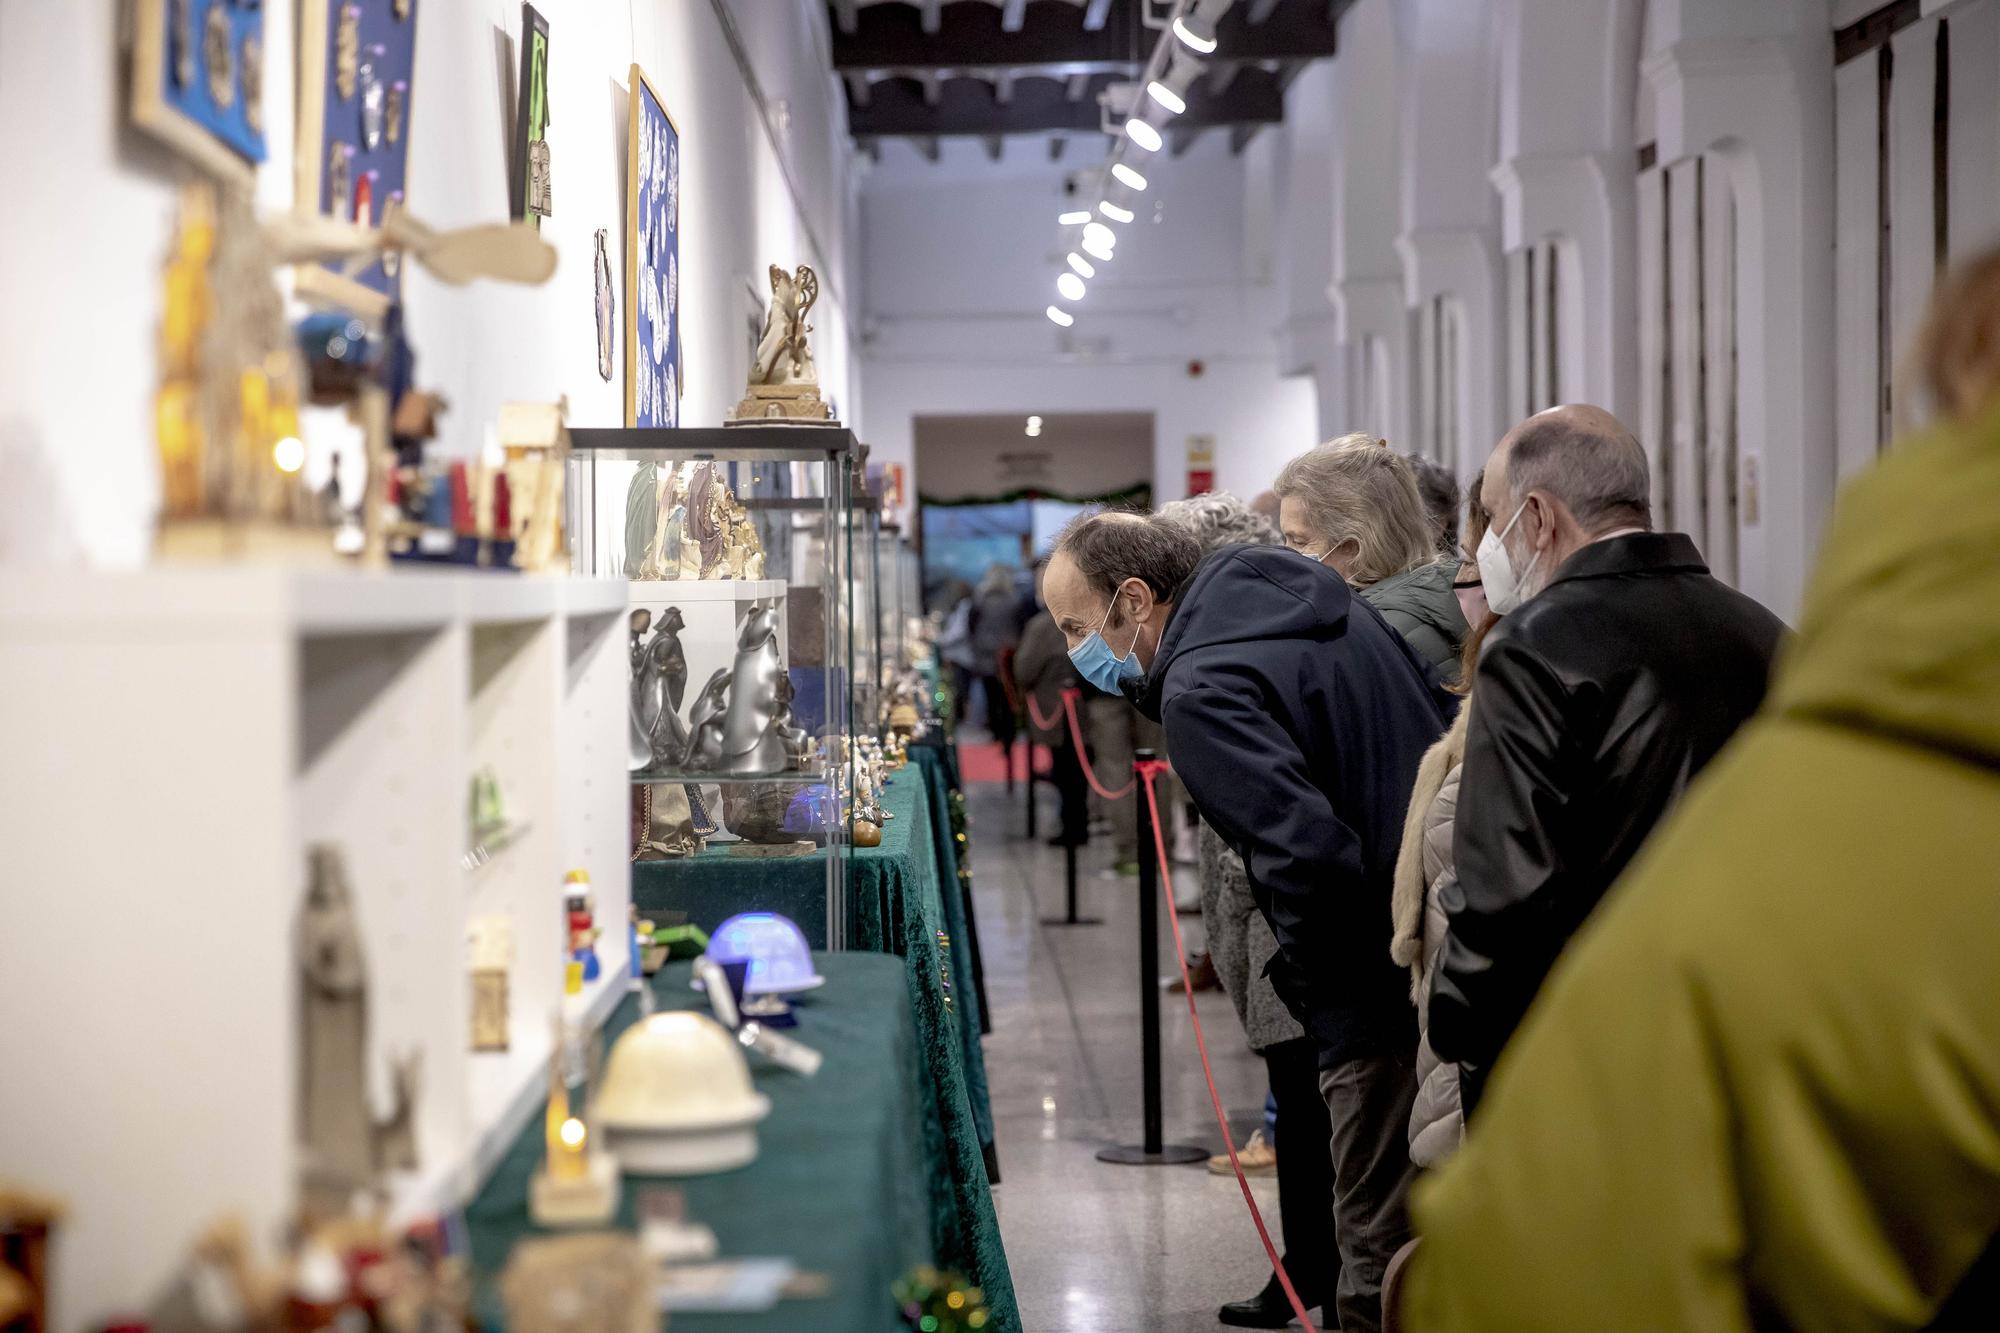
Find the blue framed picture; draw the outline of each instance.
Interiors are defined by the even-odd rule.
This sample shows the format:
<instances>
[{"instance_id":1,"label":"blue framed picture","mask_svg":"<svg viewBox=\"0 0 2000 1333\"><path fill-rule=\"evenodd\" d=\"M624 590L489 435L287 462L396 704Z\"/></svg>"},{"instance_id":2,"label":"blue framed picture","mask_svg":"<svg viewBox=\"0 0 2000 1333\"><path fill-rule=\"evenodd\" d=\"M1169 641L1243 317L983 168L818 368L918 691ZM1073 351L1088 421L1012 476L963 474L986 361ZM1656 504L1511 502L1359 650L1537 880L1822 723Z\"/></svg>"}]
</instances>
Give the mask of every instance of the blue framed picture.
<instances>
[{"instance_id":1,"label":"blue framed picture","mask_svg":"<svg viewBox=\"0 0 2000 1333\"><path fill-rule=\"evenodd\" d=\"M295 211L370 228L381 226L387 216L404 208L413 105L412 94L418 0L302 0L299 6L298 137L296 154ZM390 251L360 264L343 261L299 265L296 282L299 294L377 319L400 297L402 256Z\"/></svg>"},{"instance_id":2,"label":"blue framed picture","mask_svg":"<svg viewBox=\"0 0 2000 1333\"><path fill-rule=\"evenodd\" d=\"M133 69L132 114L135 123L213 174L247 185L266 154L262 109L262 87L265 62L263 6L259 0L140 0L137 9Z\"/></svg>"},{"instance_id":3,"label":"blue framed picture","mask_svg":"<svg viewBox=\"0 0 2000 1333\"><path fill-rule=\"evenodd\" d=\"M679 296L680 141L677 125L636 62L630 67L625 286L626 295L625 424L629 427L676 427L679 423L678 411L684 375Z\"/></svg>"}]
</instances>

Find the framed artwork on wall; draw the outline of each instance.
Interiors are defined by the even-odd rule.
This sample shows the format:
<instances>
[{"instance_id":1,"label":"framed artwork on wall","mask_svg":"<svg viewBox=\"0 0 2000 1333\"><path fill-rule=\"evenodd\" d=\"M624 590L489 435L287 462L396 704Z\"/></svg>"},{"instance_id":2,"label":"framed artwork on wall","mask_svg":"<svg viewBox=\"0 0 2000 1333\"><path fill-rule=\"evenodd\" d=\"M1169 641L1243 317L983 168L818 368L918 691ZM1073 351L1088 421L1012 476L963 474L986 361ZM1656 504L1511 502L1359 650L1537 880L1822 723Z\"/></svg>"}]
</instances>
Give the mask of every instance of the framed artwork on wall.
<instances>
[{"instance_id":1,"label":"framed artwork on wall","mask_svg":"<svg viewBox=\"0 0 2000 1333\"><path fill-rule=\"evenodd\" d=\"M418 0L299 0L298 126L294 211L364 227L378 227L392 210L400 211L405 203ZM345 262L300 264L295 287L302 296L343 307L369 318L379 318L400 296L401 256L391 251L360 265Z\"/></svg>"},{"instance_id":2,"label":"framed artwork on wall","mask_svg":"<svg viewBox=\"0 0 2000 1333\"><path fill-rule=\"evenodd\" d=\"M684 373L679 296L680 137L675 122L636 62L630 69L625 286L625 425L676 427Z\"/></svg>"},{"instance_id":3,"label":"framed artwork on wall","mask_svg":"<svg viewBox=\"0 0 2000 1333\"><path fill-rule=\"evenodd\" d=\"M137 0L131 111L134 123L217 177L247 187L266 152L263 124L264 12L256 0Z\"/></svg>"},{"instance_id":4,"label":"framed artwork on wall","mask_svg":"<svg viewBox=\"0 0 2000 1333\"><path fill-rule=\"evenodd\" d=\"M523 3L518 90L511 174L514 190L510 216L517 220L527 220L539 230L540 219L551 214L550 166L546 133L551 118L548 91L549 22L530 4Z\"/></svg>"}]
</instances>

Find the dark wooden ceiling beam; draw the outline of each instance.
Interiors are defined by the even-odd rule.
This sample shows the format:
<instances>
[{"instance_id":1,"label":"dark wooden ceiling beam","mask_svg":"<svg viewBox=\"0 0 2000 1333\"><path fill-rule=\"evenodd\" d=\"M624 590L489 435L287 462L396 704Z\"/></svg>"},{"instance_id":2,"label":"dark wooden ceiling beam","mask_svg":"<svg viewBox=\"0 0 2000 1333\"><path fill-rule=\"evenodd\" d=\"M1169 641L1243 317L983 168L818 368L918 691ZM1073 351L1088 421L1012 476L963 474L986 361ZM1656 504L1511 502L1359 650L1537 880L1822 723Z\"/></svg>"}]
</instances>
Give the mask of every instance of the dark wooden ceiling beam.
<instances>
[{"instance_id":1,"label":"dark wooden ceiling beam","mask_svg":"<svg viewBox=\"0 0 2000 1333\"><path fill-rule=\"evenodd\" d=\"M855 14L852 32L845 27L847 13L837 6L832 59L836 70L950 69L968 72L1046 66L1137 74L1157 37L1137 22L1134 4L1110 5L1104 9L1102 27L1088 26L1098 7L1043 3L1027 5L1019 31L1006 29L1007 10L990 4L953 4L921 9L903 3L865 6ZM1339 12L1347 7L1345 0L1275 0L1262 22L1252 22L1250 6L1237 5L1225 14L1218 28L1219 51L1209 64L1319 58L1336 54ZM923 18L937 13L938 29L926 32Z\"/></svg>"},{"instance_id":2,"label":"dark wooden ceiling beam","mask_svg":"<svg viewBox=\"0 0 2000 1333\"><path fill-rule=\"evenodd\" d=\"M955 78L923 83L902 78L874 83L868 104L850 106L849 129L857 138L886 135L974 135L1102 131L1099 109L1093 100L1070 100L1065 83L1034 77L1015 80L1010 101L1000 101L992 84L973 78ZM1211 94L1204 88L1192 89L1187 112L1174 118L1172 129L1280 123L1284 109L1281 76L1248 66L1222 94ZM936 89L935 101L926 100L931 87Z\"/></svg>"}]
</instances>

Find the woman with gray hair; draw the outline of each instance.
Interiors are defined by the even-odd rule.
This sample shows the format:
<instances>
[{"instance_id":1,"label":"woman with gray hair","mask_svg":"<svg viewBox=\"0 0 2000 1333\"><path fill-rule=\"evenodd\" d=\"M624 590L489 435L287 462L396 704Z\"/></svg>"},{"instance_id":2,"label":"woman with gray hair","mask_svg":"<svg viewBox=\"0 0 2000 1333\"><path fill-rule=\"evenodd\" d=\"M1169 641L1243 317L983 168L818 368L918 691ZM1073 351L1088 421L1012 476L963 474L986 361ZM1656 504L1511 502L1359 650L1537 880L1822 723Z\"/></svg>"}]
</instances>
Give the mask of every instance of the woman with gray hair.
<instances>
[{"instance_id":1,"label":"woman with gray hair","mask_svg":"<svg viewBox=\"0 0 2000 1333\"><path fill-rule=\"evenodd\" d=\"M1331 1119L1318 1085L1316 1048L1263 973L1278 948L1273 932L1252 897L1247 871L1242 860L1205 821L1200 828L1200 892L1210 957L1220 984L1233 1002L1252 1049L1265 1059L1284 1148L1275 1161L1286 1268L1308 1308L1330 1302L1341 1269L1332 1216ZM1232 544L1273 545L1280 540L1270 521L1232 494L1217 492L1162 504L1157 513L1192 532L1206 555ZM1292 1312L1274 1273L1258 1295L1222 1306L1217 1319L1229 1326L1281 1328L1290 1323ZM1259 1130L1244 1150L1246 1168L1262 1157ZM1225 1156L1211 1160L1211 1170L1229 1173Z\"/></svg>"},{"instance_id":2,"label":"woman with gray hair","mask_svg":"<svg viewBox=\"0 0 2000 1333\"><path fill-rule=\"evenodd\" d=\"M1350 433L1291 460L1280 473L1273 488L1280 499L1280 528L1286 546L1335 570L1390 623L1447 684L1455 680L1460 650L1468 628L1452 587L1456 563L1441 556L1410 464L1377 437Z\"/></svg>"}]
</instances>

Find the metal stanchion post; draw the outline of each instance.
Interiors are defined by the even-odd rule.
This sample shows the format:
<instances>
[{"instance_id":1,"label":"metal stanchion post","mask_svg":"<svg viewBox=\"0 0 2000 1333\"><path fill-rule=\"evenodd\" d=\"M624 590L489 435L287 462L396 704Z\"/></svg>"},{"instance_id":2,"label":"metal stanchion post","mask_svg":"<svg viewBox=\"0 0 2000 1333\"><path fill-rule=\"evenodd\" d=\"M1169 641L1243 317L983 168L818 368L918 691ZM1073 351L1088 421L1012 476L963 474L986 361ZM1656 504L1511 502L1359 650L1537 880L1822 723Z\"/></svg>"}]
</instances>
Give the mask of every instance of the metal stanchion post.
<instances>
[{"instance_id":1,"label":"metal stanchion post","mask_svg":"<svg viewBox=\"0 0 2000 1333\"><path fill-rule=\"evenodd\" d=\"M1031 842L1037 838L1037 802L1035 752L1035 740L1031 729L1026 736L1026 775L1024 785L1026 796L1026 836Z\"/></svg>"},{"instance_id":2,"label":"metal stanchion post","mask_svg":"<svg viewBox=\"0 0 2000 1333\"><path fill-rule=\"evenodd\" d=\"M1207 1160L1208 1151L1190 1144L1164 1144L1161 1081L1160 995L1158 960L1159 891L1154 820L1140 771L1156 757L1150 749L1136 750L1132 799L1138 802L1139 850L1141 1024L1142 1028L1143 1143L1106 1147L1097 1153L1098 1160L1118 1164L1183 1164Z\"/></svg>"}]
</instances>

